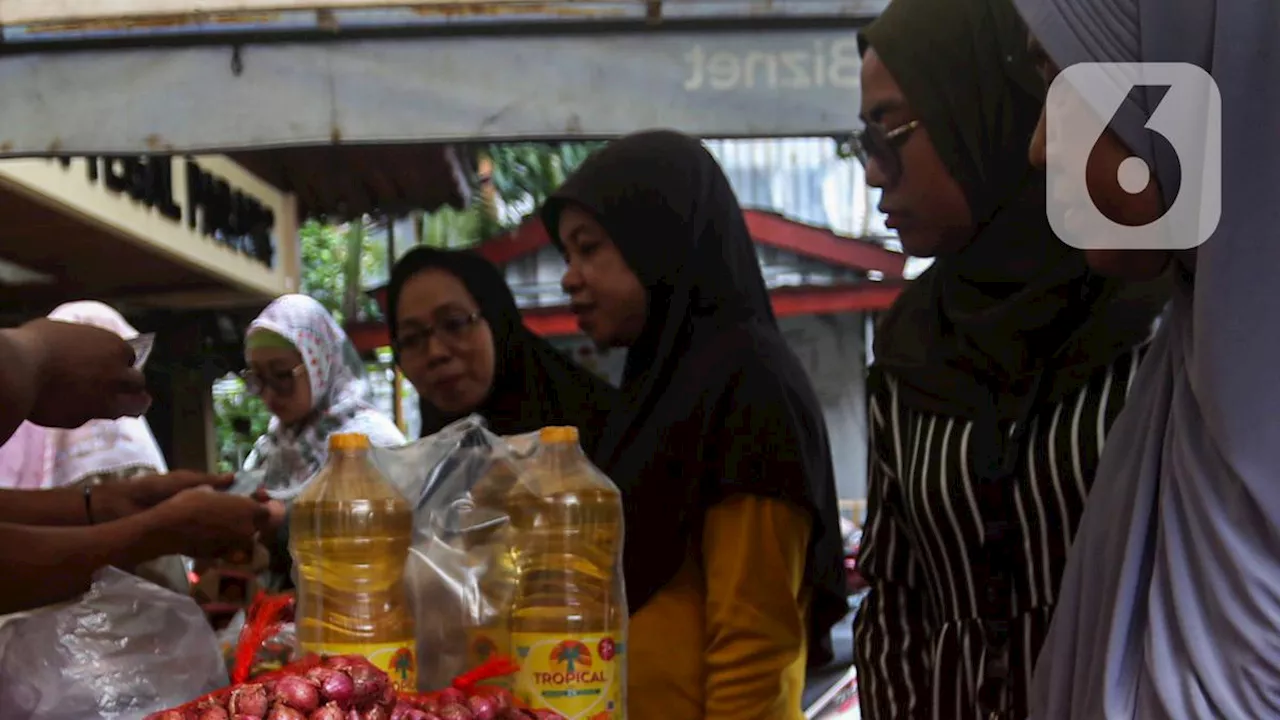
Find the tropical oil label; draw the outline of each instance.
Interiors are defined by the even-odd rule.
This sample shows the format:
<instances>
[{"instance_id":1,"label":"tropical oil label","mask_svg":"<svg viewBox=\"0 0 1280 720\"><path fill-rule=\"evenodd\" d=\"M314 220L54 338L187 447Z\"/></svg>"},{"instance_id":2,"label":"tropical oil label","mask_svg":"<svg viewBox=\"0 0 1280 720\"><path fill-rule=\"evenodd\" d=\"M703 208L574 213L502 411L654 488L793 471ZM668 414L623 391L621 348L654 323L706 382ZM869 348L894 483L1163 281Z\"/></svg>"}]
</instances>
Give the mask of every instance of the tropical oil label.
<instances>
[{"instance_id":1,"label":"tropical oil label","mask_svg":"<svg viewBox=\"0 0 1280 720\"><path fill-rule=\"evenodd\" d=\"M560 634L540 633L512 633L512 642L520 668L515 681L514 694L531 708L551 710L570 720L625 720L625 709L622 704L624 678L620 676L624 646L616 642L614 634L608 633L566 637Z\"/></svg>"},{"instance_id":2,"label":"tropical oil label","mask_svg":"<svg viewBox=\"0 0 1280 720\"><path fill-rule=\"evenodd\" d=\"M467 628L467 667L471 669L477 668L495 656L502 655L513 657L510 645L510 634L505 627L504 626ZM498 686L511 689L512 679L509 675L485 680L478 684Z\"/></svg>"},{"instance_id":3,"label":"tropical oil label","mask_svg":"<svg viewBox=\"0 0 1280 720\"><path fill-rule=\"evenodd\" d=\"M387 673L396 691L417 692L416 659L414 653L414 639L394 643L344 644L328 644L307 648L308 651L326 655L362 655L373 665Z\"/></svg>"}]
</instances>

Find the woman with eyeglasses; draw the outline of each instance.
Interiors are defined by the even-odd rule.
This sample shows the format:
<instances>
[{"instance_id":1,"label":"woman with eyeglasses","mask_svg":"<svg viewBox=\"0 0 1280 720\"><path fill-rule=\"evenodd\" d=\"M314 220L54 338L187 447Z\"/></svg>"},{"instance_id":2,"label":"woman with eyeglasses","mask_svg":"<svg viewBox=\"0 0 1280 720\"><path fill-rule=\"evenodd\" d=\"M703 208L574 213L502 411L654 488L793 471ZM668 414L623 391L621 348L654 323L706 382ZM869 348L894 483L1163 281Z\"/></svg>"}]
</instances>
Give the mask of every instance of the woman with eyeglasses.
<instances>
[{"instance_id":1,"label":"woman with eyeglasses","mask_svg":"<svg viewBox=\"0 0 1280 720\"><path fill-rule=\"evenodd\" d=\"M911 255L936 257L936 262L903 293L877 328L869 387L870 458L868 515L857 564L871 587L854 627L861 710L867 720L1025 718L1032 669L1056 603L1059 581L1107 433L1120 411L1157 315L1167 296L1165 280L1128 284L1091 273L1083 253L1057 239L1046 216L1045 180L1024 152L1037 124L1046 88L1027 49L1026 32L1009 0L895 0L863 34L861 153L869 182L883 191L879 206Z\"/></svg>"},{"instance_id":2,"label":"woman with eyeglasses","mask_svg":"<svg viewBox=\"0 0 1280 720\"><path fill-rule=\"evenodd\" d=\"M1079 63L1163 63L1145 69L1173 71L1174 79L1115 88L1122 103L1100 118L1087 105L1050 103L1030 151L1035 162L1049 165L1050 181L1058 179L1054 149L1078 150L1064 134L1063 116L1084 117L1103 132L1094 136L1086 191L1071 208L1087 210L1090 201L1133 227L1144 226L1176 251L1090 250L1090 259L1108 263L1171 262L1176 280L1172 300L1106 447L1060 590L1059 608L1037 665L1031 703L1032 717L1045 720L1159 720L1280 718L1280 433L1277 370L1280 365L1280 293L1276 292L1275 268L1280 267L1280 49L1280 4L1273 2L1130 0L1016 0L1038 44L1044 78L1070 88L1082 87L1061 69L1091 69ZM1133 167L1135 156L1148 174L1145 189L1121 188L1114 178L1122 161Z\"/></svg>"},{"instance_id":3,"label":"woman with eyeglasses","mask_svg":"<svg viewBox=\"0 0 1280 720\"><path fill-rule=\"evenodd\" d=\"M847 613L847 590L830 447L822 409L802 365L781 334L741 208L722 169L699 140L670 131L646 131L617 140L590 157L549 199L540 215L569 266L561 281L581 327L598 346L628 348L621 405L609 418L593 459L622 490L625 512L624 577L631 616L627 648L628 716L636 720L746 719L801 720L806 669L830 660L830 628Z\"/></svg>"},{"instance_id":4,"label":"woman with eyeglasses","mask_svg":"<svg viewBox=\"0 0 1280 720\"><path fill-rule=\"evenodd\" d=\"M277 489L298 488L326 463L329 436L335 433L361 433L367 435L374 446L396 446L406 441L397 426L369 403L364 365L352 344L331 314L317 301L304 295L292 294L278 297L250 324L245 341L248 368L243 375L248 391L261 397L273 415L268 431L257 441L245 464L245 469L265 469L267 486ZM291 569L286 522L268 546L271 555L270 584L277 590L292 587Z\"/></svg>"},{"instance_id":5,"label":"woman with eyeglasses","mask_svg":"<svg viewBox=\"0 0 1280 720\"><path fill-rule=\"evenodd\" d=\"M420 395L421 435L433 434L449 423L474 412L482 415L493 432L506 436L532 432L549 425L572 425L579 428L586 451L591 452L603 420L618 394L606 381L579 365L525 327L513 295L500 271L485 259L469 251L448 251L419 246L405 254L394 266L388 289L388 319L398 364Z\"/></svg>"}]
</instances>

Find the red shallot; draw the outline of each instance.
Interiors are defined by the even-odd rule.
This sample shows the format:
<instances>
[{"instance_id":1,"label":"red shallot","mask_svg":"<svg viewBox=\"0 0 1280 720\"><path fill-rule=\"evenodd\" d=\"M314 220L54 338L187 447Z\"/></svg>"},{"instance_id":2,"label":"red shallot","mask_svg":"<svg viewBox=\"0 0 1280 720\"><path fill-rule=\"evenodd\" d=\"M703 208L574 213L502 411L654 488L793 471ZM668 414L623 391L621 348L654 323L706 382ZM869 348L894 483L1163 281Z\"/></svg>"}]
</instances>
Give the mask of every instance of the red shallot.
<instances>
[{"instance_id":1,"label":"red shallot","mask_svg":"<svg viewBox=\"0 0 1280 720\"><path fill-rule=\"evenodd\" d=\"M439 703L441 706L448 705L466 705L467 700L465 694L456 688L451 687L443 690L439 693Z\"/></svg>"},{"instance_id":2,"label":"red shallot","mask_svg":"<svg viewBox=\"0 0 1280 720\"><path fill-rule=\"evenodd\" d=\"M271 710L265 720L307 720L307 716L295 709L286 705L277 703Z\"/></svg>"},{"instance_id":3,"label":"red shallot","mask_svg":"<svg viewBox=\"0 0 1280 720\"><path fill-rule=\"evenodd\" d=\"M233 714L262 717L267 714L269 703L266 688L259 684L247 684L233 690L227 709Z\"/></svg>"},{"instance_id":4,"label":"red shallot","mask_svg":"<svg viewBox=\"0 0 1280 720\"><path fill-rule=\"evenodd\" d=\"M309 720L346 720L346 714L336 703L330 703L314 711L310 716Z\"/></svg>"},{"instance_id":5,"label":"red shallot","mask_svg":"<svg viewBox=\"0 0 1280 720\"><path fill-rule=\"evenodd\" d=\"M344 670L362 663L363 659L358 659L351 656L334 656L325 660L325 667L335 670Z\"/></svg>"},{"instance_id":6,"label":"red shallot","mask_svg":"<svg viewBox=\"0 0 1280 720\"><path fill-rule=\"evenodd\" d=\"M276 682L273 693L276 700L281 703L304 713L308 713L316 709L320 703L319 691L316 684L303 678L294 676L286 676Z\"/></svg>"},{"instance_id":7,"label":"red shallot","mask_svg":"<svg viewBox=\"0 0 1280 720\"><path fill-rule=\"evenodd\" d=\"M229 720L230 716L225 708L218 706L211 706L201 711L196 720Z\"/></svg>"},{"instance_id":8,"label":"red shallot","mask_svg":"<svg viewBox=\"0 0 1280 720\"><path fill-rule=\"evenodd\" d=\"M437 713L441 720L474 720L473 714L466 706L458 704L449 704L441 707Z\"/></svg>"},{"instance_id":9,"label":"red shallot","mask_svg":"<svg viewBox=\"0 0 1280 720\"><path fill-rule=\"evenodd\" d=\"M473 696L468 699L468 703L472 714L475 720L496 720L497 714L497 710L493 701L488 698L480 696Z\"/></svg>"},{"instance_id":10,"label":"red shallot","mask_svg":"<svg viewBox=\"0 0 1280 720\"><path fill-rule=\"evenodd\" d=\"M380 699L388 679L385 673L371 666L365 665L355 665L345 669L345 673L350 676L353 686L353 694L352 698L355 704L361 706L376 702Z\"/></svg>"},{"instance_id":11,"label":"red shallot","mask_svg":"<svg viewBox=\"0 0 1280 720\"><path fill-rule=\"evenodd\" d=\"M349 708L354 699L355 686L351 677L344 672L329 670L321 680L321 692L326 699L337 704L344 709Z\"/></svg>"}]
</instances>

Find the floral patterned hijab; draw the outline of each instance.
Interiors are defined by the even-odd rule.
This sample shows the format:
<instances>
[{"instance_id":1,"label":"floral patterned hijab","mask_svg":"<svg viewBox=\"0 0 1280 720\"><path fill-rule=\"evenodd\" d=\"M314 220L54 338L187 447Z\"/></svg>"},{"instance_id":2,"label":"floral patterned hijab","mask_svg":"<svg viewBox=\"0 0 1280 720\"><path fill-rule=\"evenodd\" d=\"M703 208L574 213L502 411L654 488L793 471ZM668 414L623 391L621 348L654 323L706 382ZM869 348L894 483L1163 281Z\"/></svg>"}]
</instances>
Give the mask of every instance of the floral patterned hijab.
<instances>
[{"instance_id":1,"label":"floral patterned hijab","mask_svg":"<svg viewBox=\"0 0 1280 720\"><path fill-rule=\"evenodd\" d=\"M275 299L250 325L246 338L263 331L274 333L288 341L301 355L312 392L312 415L300 425L287 427L274 417L267 432L258 441L246 465L246 469L264 468L267 489L294 495L327 461L327 442L330 435L339 432L358 432L368 435L374 446L391 446L406 442L398 428L369 403L369 385L364 379L363 363L351 342L331 314L317 301L304 295L292 294Z\"/></svg>"}]
</instances>

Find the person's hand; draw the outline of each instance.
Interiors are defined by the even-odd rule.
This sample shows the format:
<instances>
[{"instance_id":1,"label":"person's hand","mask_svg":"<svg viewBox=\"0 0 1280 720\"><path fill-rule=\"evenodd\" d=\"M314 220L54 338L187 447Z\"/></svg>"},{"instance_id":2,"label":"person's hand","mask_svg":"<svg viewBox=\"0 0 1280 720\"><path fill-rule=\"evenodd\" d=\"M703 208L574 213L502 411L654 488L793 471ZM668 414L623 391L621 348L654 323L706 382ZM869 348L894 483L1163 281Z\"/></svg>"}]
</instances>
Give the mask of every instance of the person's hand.
<instances>
[{"instance_id":1,"label":"person's hand","mask_svg":"<svg viewBox=\"0 0 1280 720\"><path fill-rule=\"evenodd\" d=\"M28 420L43 427L76 428L93 419L112 419L124 416L140 416L150 407L151 398L147 392L143 373L133 367L135 352L126 341L112 332L92 326L40 319L26 324L13 331L13 335L30 352L36 376L36 392L34 407Z\"/></svg>"},{"instance_id":2,"label":"person's hand","mask_svg":"<svg viewBox=\"0 0 1280 720\"><path fill-rule=\"evenodd\" d=\"M194 558L222 558L239 555L251 558L254 543L258 533L273 530L278 524L282 515L266 504L247 498L223 494L203 486L183 491L157 506L155 511L163 516L165 544L172 552Z\"/></svg>"},{"instance_id":3,"label":"person's hand","mask_svg":"<svg viewBox=\"0 0 1280 720\"><path fill-rule=\"evenodd\" d=\"M96 486L92 491L91 504L94 520L98 522L107 522L129 516L155 506L188 489L203 487L221 490L230 486L234 479L234 474L210 474L185 470L178 470L162 475L150 475Z\"/></svg>"}]
</instances>

